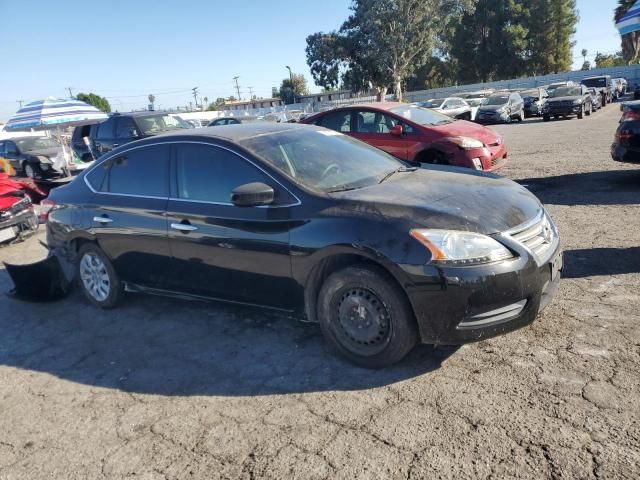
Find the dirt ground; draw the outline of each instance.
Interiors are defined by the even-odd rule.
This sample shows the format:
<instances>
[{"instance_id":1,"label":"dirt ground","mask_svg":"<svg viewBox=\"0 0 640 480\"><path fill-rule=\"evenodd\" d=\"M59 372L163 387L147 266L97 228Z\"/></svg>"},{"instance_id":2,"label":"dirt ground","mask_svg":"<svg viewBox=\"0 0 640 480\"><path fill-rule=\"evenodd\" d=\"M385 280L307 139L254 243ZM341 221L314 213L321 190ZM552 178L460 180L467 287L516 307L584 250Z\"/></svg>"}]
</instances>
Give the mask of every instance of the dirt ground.
<instances>
[{"instance_id":1,"label":"dirt ground","mask_svg":"<svg viewBox=\"0 0 640 480\"><path fill-rule=\"evenodd\" d=\"M546 204L559 227L565 252L565 274L556 298L532 326L502 337L458 348L421 346L399 365L379 372L356 368L328 353L317 326L252 310L132 294L118 310L103 312L93 308L76 292L63 301L47 304L25 304L4 295L12 286L4 268L0 272L0 479L102 478L175 479L192 478L303 478L400 478L637 479L640 475L640 168L612 162L608 151L621 112L612 104L589 118L544 123L537 119L493 128L505 135L511 159L503 174L526 185ZM45 256L38 237L0 249L0 260L26 263Z\"/></svg>"}]
</instances>

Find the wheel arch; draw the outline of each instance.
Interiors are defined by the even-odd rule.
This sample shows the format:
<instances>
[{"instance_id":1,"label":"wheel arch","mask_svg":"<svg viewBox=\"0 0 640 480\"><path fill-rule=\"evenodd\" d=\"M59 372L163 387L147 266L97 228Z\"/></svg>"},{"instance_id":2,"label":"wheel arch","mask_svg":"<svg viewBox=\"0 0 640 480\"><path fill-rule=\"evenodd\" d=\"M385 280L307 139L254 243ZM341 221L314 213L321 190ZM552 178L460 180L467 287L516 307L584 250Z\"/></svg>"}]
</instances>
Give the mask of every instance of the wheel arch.
<instances>
[{"instance_id":1,"label":"wheel arch","mask_svg":"<svg viewBox=\"0 0 640 480\"><path fill-rule=\"evenodd\" d=\"M414 158L414 161L418 163L434 163L434 159L439 155L441 156L445 163L442 164L449 164L449 161L447 159L448 154L445 150L441 148L436 145L429 145L422 150L418 152Z\"/></svg>"}]
</instances>

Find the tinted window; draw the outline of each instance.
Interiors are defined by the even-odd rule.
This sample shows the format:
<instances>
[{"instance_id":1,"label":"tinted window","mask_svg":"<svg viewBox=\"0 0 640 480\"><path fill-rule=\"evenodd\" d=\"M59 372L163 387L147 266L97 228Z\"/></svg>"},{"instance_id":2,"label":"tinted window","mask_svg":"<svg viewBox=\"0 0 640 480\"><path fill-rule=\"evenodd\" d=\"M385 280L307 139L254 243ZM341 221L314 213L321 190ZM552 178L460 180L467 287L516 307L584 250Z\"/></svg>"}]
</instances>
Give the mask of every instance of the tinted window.
<instances>
[{"instance_id":1,"label":"tinted window","mask_svg":"<svg viewBox=\"0 0 640 480\"><path fill-rule=\"evenodd\" d=\"M260 182L272 185L272 181L254 166L239 156L227 150L218 147L192 144L185 144L177 146L177 166L178 194L179 198L222 203L230 203L231 194L232 190L241 185L253 182Z\"/></svg>"},{"instance_id":2,"label":"tinted window","mask_svg":"<svg viewBox=\"0 0 640 480\"><path fill-rule=\"evenodd\" d=\"M126 138L133 138L133 134L135 130L135 125L132 118L128 117L122 117L117 120L116 133L116 137L121 139Z\"/></svg>"},{"instance_id":3,"label":"tinted window","mask_svg":"<svg viewBox=\"0 0 640 480\"><path fill-rule=\"evenodd\" d=\"M151 146L130 151L125 154L112 159L105 191L112 193L163 197L168 195L168 169L170 148L166 146Z\"/></svg>"},{"instance_id":4,"label":"tinted window","mask_svg":"<svg viewBox=\"0 0 640 480\"><path fill-rule=\"evenodd\" d=\"M321 118L319 125L323 126L330 129L341 132L350 132L351 130L350 124L351 120L351 113L347 111L337 111L328 113Z\"/></svg>"},{"instance_id":5,"label":"tinted window","mask_svg":"<svg viewBox=\"0 0 640 480\"><path fill-rule=\"evenodd\" d=\"M103 162L97 166L88 173L86 177L88 182L94 190L99 191L106 191L106 186L104 181L107 175L109 168L111 164L111 160L106 160L108 161Z\"/></svg>"},{"instance_id":6,"label":"tinted window","mask_svg":"<svg viewBox=\"0 0 640 480\"><path fill-rule=\"evenodd\" d=\"M5 147L5 153L13 153L17 152L17 148L14 142L8 141L7 140Z\"/></svg>"},{"instance_id":7,"label":"tinted window","mask_svg":"<svg viewBox=\"0 0 640 480\"><path fill-rule=\"evenodd\" d=\"M5 153L5 144L4 142L0 142L0 155Z\"/></svg>"},{"instance_id":8,"label":"tinted window","mask_svg":"<svg viewBox=\"0 0 640 480\"><path fill-rule=\"evenodd\" d=\"M115 119L111 118L97 125L97 129L96 136L97 139L109 139L113 138L113 134Z\"/></svg>"}]
</instances>

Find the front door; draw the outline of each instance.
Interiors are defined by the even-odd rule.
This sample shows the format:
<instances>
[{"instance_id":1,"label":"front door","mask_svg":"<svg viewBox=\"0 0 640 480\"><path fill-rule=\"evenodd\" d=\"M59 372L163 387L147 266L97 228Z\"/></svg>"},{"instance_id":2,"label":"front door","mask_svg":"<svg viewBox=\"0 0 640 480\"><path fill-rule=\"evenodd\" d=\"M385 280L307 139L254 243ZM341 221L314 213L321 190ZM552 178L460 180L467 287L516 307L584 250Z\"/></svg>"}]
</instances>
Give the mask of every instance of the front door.
<instances>
[{"instance_id":1,"label":"front door","mask_svg":"<svg viewBox=\"0 0 640 480\"><path fill-rule=\"evenodd\" d=\"M156 288L163 288L170 261L166 214L167 207L170 145L154 145L128 151L97 166L87 176L87 181L95 192L91 203L88 207L88 221L91 226L90 231L97 239L99 245L111 260L117 273L124 281Z\"/></svg>"},{"instance_id":2,"label":"front door","mask_svg":"<svg viewBox=\"0 0 640 480\"><path fill-rule=\"evenodd\" d=\"M377 111L365 110L353 111L353 131L352 136L367 143L383 150L396 157L408 161L407 140L404 136L397 136L390 133L391 128L397 124L398 120L391 115L387 115Z\"/></svg>"},{"instance_id":3,"label":"front door","mask_svg":"<svg viewBox=\"0 0 640 480\"><path fill-rule=\"evenodd\" d=\"M289 251L290 210L293 206L291 195L269 176L246 159L223 147L197 143L178 143L175 147L174 171L175 175L168 207L169 238L173 259L169 286L172 290L221 299L288 309L293 305L293 292L295 287L291 274ZM254 182L261 182L272 186L276 192L275 205L264 207L236 207L230 202L231 191L238 186Z\"/></svg>"}]
</instances>

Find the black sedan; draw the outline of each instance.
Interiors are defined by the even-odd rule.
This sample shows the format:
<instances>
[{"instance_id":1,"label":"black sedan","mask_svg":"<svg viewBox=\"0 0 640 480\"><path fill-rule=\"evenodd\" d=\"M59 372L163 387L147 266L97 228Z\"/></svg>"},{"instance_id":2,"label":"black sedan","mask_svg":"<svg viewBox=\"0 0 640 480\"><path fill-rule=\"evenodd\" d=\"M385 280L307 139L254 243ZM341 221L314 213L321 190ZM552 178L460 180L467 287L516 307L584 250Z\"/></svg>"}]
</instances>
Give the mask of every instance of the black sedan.
<instances>
[{"instance_id":1,"label":"black sedan","mask_svg":"<svg viewBox=\"0 0 640 480\"><path fill-rule=\"evenodd\" d=\"M49 137L43 136L25 136L23 137L14 137L0 141L0 155L8 160L13 168L17 171L21 171L26 176L32 178L48 178L57 177L62 175L62 170L55 167L56 159L62 152L61 145L55 140Z\"/></svg>"},{"instance_id":2,"label":"black sedan","mask_svg":"<svg viewBox=\"0 0 640 480\"><path fill-rule=\"evenodd\" d=\"M412 168L381 151L343 134L309 125L263 123L184 131L137 141L114 150L68 185L54 190L48 202L48 244L51 252L64 262L75 264L79 283L89 301L102 308L115 307L125 290L234 302L292 312L318 322L329 344L350 360L365 367L382 367L401 360L417 343L457 344L484 339L528 325L548 302L559 282L562 259L558 233L549 215L534 196L516 183L498 176L442 166Z\"/></svg>"},{"instance_id":3,"label":"black sedan","mask_svg":"<svg viewBox=\"0 0 640 480\"><path fill-rule=\"evenodd\" d=\"M628 163L640 163L640 100L622 103L622 109L623 113L614 138L614 142L611 147L611 152L612 158L616 161Z\"/></svg>"}]
</instances>

